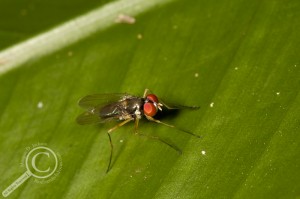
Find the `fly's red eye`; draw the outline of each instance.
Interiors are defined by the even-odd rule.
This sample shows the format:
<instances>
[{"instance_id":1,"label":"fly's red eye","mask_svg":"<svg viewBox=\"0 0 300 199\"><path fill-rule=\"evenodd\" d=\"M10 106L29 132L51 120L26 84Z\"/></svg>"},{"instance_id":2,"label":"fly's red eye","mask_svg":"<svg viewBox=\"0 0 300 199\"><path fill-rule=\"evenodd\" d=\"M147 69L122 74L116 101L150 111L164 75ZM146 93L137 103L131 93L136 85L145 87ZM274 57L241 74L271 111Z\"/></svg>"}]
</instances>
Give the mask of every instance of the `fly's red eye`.
<instances>
[{"instance_id":1,"label":"fly's red eye","mask_svg":"<svg viewBox=\"0 0 300 199\"><path fill-rule=\"evenodd\" d=\"M148 94L146 98L150 101L157 103L158 103L158 99L156 95L152 94Z\"/></svg>"},{"instance_id":2,"label":"fly's red eye","mask_svg":"<svg viewBox=\"0 0 300 199\"><path fill-rule=\"evenodd\" d=\"M149 102L145 103L143 107L144 111L144 114L148 116L153 117L157 112L157 107L152 103Z\"/></svg>"}]
</instances>

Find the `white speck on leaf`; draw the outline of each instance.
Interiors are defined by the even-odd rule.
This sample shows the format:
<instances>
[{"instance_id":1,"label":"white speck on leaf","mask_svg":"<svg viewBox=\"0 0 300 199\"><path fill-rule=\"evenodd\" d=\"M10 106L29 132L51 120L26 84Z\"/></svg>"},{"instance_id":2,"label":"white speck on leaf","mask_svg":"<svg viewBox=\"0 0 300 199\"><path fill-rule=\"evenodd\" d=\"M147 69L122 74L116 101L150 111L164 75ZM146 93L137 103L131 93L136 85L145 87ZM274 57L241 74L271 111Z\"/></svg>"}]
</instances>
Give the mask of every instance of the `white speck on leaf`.
<instances>
[{"instance_id":1,"label":"white speck on leaf","mask_svg":"<svg viewBox=\"0 0 300 199\"><path fill-rule=\"evenodd\" d=\"M137 39L142 39L143 38L142 34L138 34L137 37Z\"/></svg>"},{"instance_id":2,"label":"white speck on leaf","mask_svg":"<svg viewBox=\"0 0 300 199\"><path fill-rule=\"evenodd\" d=\"M206 151L203 150L201 151L202 155L206 155Z\"/></svg>"},{"instance_id":3,"label":"white speck on leaf","mask_svg":"<svg viewBox=\"0 0 300 199\"><path fill-rule=\"evenodd\" d=\"M211 102L210 105L211 109L214 105L214 102Z\"/></svg>"},{"instance_id":4,"label":"white speck on leaf","mask_svg":"<svg viewBox=\"0 0 300 199\"><path fill-rule=\"evenodd\" d=\"M197 78L199 75L200 74L196 73L193 75Z\"/></svg>"},{"instance_id":5,"label":"white speck on leaf","mask_svg":"<svg viewBox=\"0 0 300 199\"><path fill-rule=\"evenodd\" d=\"M39 101L41 102L38 102L37 107L38 108L40 109L43 108L43 102Z\"/></svg>"}]
</instances>

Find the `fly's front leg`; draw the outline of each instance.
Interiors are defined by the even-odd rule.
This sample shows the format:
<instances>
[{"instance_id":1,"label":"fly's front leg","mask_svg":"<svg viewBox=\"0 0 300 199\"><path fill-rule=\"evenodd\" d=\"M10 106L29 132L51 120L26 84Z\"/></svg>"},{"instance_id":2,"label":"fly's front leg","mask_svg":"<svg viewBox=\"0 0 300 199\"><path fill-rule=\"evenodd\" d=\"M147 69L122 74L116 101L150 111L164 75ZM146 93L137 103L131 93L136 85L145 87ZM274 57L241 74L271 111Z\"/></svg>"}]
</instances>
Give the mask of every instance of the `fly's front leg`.
<instances>
[{"instance_id":1,"label":"fly's front leg","mask_svg":"<svg viewBox=\"0 0 300 199\"><path fill-rule=\"evenodd\" d=\"M161 124L162 124L171 128L174 128L179 130L185 133L189 134L198 138L202 138L200 136L186 130L176 127L173 125L168 124L160 121L160 120L155 119L152 117L145 115L148 120L154 122Z\"/></svg>"},{"instance_id":2,"label":"fly's front leg","mask_svg":"<svg viewBox=\"0 0 300 199\"><path fill-rule=\"evenodd\" d=\"M167 104L163 101L161 99L159 100L161 105L165 107L169 110L174 110L183 109L187 109L196 110L200 108L201 107L196 106L192 106L178 105L171 105Z\"/></svg>"},{"instance_id":3,"label":"fly's front leg","mask_svg":"<svg viewBox=\"0 0 300 199\"><path fill-rule=\"evenodd\" d=\"M162 122L159 120L155 119L152 117L145 115L146 118L150 121L165 125L166 126L173 128L175 128L175 126Z\"/></svg>"}]
</instances>

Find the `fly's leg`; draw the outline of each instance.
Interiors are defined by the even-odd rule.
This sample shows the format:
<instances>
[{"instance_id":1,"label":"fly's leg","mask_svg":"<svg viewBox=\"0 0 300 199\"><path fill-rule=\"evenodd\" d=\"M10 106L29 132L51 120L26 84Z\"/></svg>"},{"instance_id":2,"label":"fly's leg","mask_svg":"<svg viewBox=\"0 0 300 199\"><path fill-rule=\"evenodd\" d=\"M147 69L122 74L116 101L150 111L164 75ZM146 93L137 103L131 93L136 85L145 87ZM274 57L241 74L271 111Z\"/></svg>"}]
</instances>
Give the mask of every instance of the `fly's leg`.
<instances>
[{"instance_id":1,"label":"fly's leg","mask_svg":"<svg viewBox=\"0 0 300 199\"><path fill-rule=\"evenodd\" d=\"M118 128L131 121L135 119L134 118L131 118L127 119L124 121L118 124L112 128L108 130L108 133L110 133Z\"/></svg>"},{"instance_id":2,"label":"fly's leg","mask_svg":"<svg viewBox=\"0 0 300 199\"><path fill-rule=\"evenodd\" d=\"M150 91L150 90L146 88L143 95L143 98L147 97L146 96Z\"/></svg>"},{"instance_id":3,"label":"fly's leg","mask_svg":"<svg viewBox=\"0 0 300 199\"><path fill-rule=\"evenodd\" d=\"M162 143L167 145L178 152L181 156L182 152L177 146L173 145L162 139L156 136L153 136L144 134L137 132L136 134L138 135L147 137L147 138L156 140Z\"/></svg>"},{"instance_id":4,"label":"fly's leg","mask_svg":"<svg viewBox=\"0 0 300 199\"><path fill-rule=\"evenodd\" d=\"M107 134L109 138L110 146L111 150L109 162L108 167L106 173L108 173L110 169L112 159L113 151L113 145L110 133L120 127L129 122L133 120L133 118L129 118L131 119L128 119L120 123L112 128L108 130Z\"/></svg>"},{"instance_id":5,"label":"fly's leg","mask_svg":"<svg viewBox=\"0 0 300 199\"><path fill-rule=\"evenodd\" d=\"M162 143L167 145L175 150L180 154L182 154L182 151L177 147L171 144L160 138L156 136L153 136L140 133L138 130L139 119L136 118L135 123L135 134L138 135L147 137L147 138L156 140Z\"/></svg>"},{"instance_id":6,"label":"fly's leg","mask_svg":"<svg viewBox=\"0 0 300 199\"><path fill-rule=\"evenodd\" d=\"M155 119L152 117L145 115L146 118L150 121L165 125L166 126L173 128L177 128L173 125L172 125L162 122L159 120Z\"/></svg>"},{"instance_id":7,"label":"fly's leg","mask_svg":"<svg viewBox=\"0 0 300 199\"><path fill-rule=\"evenodd\" d=\"M109 138L110 146L111 150L109 162L108 167L106 171L106 173L108 173L110 169L111 162L113 153L113 146L111 138L110 133L107 133L107 134Z\"/></svg>"},{"instance_id":8,"label":"fly's leg","mask_svg":"<svg viewBox=\"0 0 300 199\"><path fill-rule=\"evenodd\" d=\"M172 125L162 122L159 120L155 119L152 117L145 115L146 118L150 121L155 122L161 124L162 124L171 128L174 128L186 133L196 137L198 138L202 138L201 137L193 133L179 128L174 126L175 125Z\"/></svg>"},{"instance_id":9,"label":"fly's leg","mask_svg":"<svg viewBox=\"0 0 300 199\"><path fill-rule=\"evenodd\" d=\"M139 119L137 117L135 120L135 127L134 131L135 129L135 134L138 134L138 129Z\"/></svg>"},{"instance_id":10,"label":"fly's leg","mask_svg":"<svg viewBox=\"0 0 300 199\"><path fill-rule=\"evenodd\" d=\"M201 108L197 106L193 106L177 105L169 105L165 103L165 102L160 99L161 100L159 100L161 104L165 107L170 110L186 109L191 109L195 110Z\"/></svg>"}]
</instances>

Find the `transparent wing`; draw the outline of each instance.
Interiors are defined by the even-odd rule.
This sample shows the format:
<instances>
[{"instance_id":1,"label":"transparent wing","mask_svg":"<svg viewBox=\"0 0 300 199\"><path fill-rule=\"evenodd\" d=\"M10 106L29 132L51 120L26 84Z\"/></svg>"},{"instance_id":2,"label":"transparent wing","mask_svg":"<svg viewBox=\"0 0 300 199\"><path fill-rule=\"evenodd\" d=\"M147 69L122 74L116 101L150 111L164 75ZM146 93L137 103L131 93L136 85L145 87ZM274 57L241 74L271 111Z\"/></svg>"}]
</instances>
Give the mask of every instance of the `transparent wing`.
<instances>
[{"instance_id":1,"label":"transparent wing","mask_svg":"<svg viewBox=\"0 0 300 199\"><path fill-rule=\"evenodd\" d=\"M96 114L95 114L91 112L87 111L88 112L85 112L81 114L76 118L76 122L81 125L97 124L100 123L108 122L114 120L118 119L113 117L109 118L102 118Z\"/></svg>"},{"instance_id":2,"label":"transparent wing","mask_svg":"<svg viewBox=\"0 0 300 199\"><path fill-rule=\"evenodd\" d=\"M119 101L121 99L126 99L127 97L131 97L131 96L125 93L115 93L113 94L98 94L88 95L84 97L79 100L78 105L83 108L90 109L96 107L100 107L102 106L110 103Z\"/></svg>"}]
</instances>

